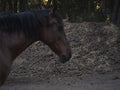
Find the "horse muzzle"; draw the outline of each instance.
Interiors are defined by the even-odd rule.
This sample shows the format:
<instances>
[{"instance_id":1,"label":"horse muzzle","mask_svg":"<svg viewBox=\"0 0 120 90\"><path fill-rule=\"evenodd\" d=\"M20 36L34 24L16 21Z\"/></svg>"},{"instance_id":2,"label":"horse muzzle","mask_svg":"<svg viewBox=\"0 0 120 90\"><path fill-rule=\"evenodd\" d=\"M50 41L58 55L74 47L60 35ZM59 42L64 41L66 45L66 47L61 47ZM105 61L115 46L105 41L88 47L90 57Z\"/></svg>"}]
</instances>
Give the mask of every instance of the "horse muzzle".
<instances>
[{"instance_id":1,"label":"horse muzzle","mask_svg":"<svg viewBox=\"0 0 120 90\"><path fill-rule=\"evenodd\" d=\"M71 53L66 53L68 54L62 54L60 57L60 61L61 63L65 63L70 60L70 59L72 55Z\"/></svg>"}]
</instances>

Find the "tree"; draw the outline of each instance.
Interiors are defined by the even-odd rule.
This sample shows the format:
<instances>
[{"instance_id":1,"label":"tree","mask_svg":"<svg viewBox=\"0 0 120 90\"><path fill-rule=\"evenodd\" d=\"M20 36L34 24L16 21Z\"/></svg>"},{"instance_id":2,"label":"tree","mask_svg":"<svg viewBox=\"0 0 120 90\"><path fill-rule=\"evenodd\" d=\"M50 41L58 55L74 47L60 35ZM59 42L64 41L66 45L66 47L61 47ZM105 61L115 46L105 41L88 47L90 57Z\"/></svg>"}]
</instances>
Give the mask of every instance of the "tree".
<instances>
[{"instance_id":1,"label":"tree","mask_svg":"<svg viewBox=\"0 0 120 90\"><path fill-rule=\"evenodd\" d=\"M1 5L1 12L5 11L6 9L6 0L1 0L0 7Z\"/></svg>"},{"instance_id":2,"label":"tree","mask_svg":"<svg viewBox=\"0 0 120 90\"><path fill-rule=\"evenodd\" d=\"M119 0L114 0L114 5L112 14L111 19L111 20L113 23L117 23L118 14L119 8Z\"/></svg>"},{"instance_id":3,"label":"tree","mask_svg":"<svg viewBox=\"0 0 120 90\"><path fill-rule=\"evenodd\" d=\"M13 0L13 4L14 2L13 7L14 10L13 10L16 14L17 12L17 7L18 3L17 5L18 1L19 0Z\"/></svg>"},{"instance_id":4,"label":"tree","mask_svg":"<svg viewBox=\"0 0 120 90\"><path fill-rule=\"evenodd\" d=\"M26 11L28 8L28 0L20 0L20 2L19 6L20 12Z\"/></svg>"},{"instance_id":5,"label":"tree","mask_svg":"<svg viewBox=\"0 0 120 90\"><path fill-rule=\"evenodd\" d=\"M70 21L74 22L75 20L75 22L86 21L104 21L109 20L114 23L116 24L120 24L120 1L118 0L68 0L70 1L64 0L56 0L57 5L58 9L64 18L66 18ZM43 5L43 1L45 0L0 0L0 12L21 12L25 11L29 9L30 10L40 9ZM54 2L52 1L54 0L48 0L48 2L46 6L44 7L48 8L51 8ZM96 7L97 6L100 8L96 9Z\"/></svg>"}]
</instances>

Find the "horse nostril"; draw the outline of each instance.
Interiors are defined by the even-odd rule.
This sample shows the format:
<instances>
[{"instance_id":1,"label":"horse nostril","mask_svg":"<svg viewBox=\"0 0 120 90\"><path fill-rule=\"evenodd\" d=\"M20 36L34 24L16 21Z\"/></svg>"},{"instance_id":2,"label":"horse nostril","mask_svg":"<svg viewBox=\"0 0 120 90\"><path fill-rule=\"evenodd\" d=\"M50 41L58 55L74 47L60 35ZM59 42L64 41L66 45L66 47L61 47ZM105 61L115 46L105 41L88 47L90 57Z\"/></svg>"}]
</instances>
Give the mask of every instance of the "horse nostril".
<instances>
[{"instance_id":1,"label":"horse nostril","mask_svg":"<svg viewBox=\"0 0 120 90\"><path fill-rule=\"evenodd\" d=\"M71 53L69 53L61 55L61 62L64 63L68 61L69 61L69 60L71 57Z\"/></svg>"},{"instance_id":2,"label":"horse nostril","mask_svg":"<svg viewBox=\"0 0 120 90\"><path fill-rule=\"evenodd\" d=\"M66 60L67 58L67 56L65 55L63 55L61 56L63 60Z\"/></svg>"}]
</instances>

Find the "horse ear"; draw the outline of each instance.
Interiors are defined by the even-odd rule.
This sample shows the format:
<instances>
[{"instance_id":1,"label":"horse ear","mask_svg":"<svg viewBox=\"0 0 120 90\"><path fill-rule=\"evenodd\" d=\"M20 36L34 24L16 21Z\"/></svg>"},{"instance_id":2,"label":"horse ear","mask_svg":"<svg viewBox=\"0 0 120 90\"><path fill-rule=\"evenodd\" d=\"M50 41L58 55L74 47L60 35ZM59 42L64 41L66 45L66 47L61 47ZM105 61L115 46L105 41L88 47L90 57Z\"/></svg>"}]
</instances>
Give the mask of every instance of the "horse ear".
<instances>
[{"instance_id":1,"label":"horse ear","mask_svg":"<svg viewBox=\"0 0 120 90\"><path fill-rule=\"evenodd\" d=\"M56 15L57 8L57 4L56 0L53 0L52 5L53 3L53 8L54 9L50 10L49 15L53 17L54 17L55 13Z\"/></svg>"},{"instance_id":2,"label":"horse ear","mask_svg":"<svg viewBox=\"0 0 120 90\"><path fill-rule=\"evenodd\" d=\"M53 12L54 14L57 10L57 1L55 0L53 0Z\"/></svg>"}]
</instances>

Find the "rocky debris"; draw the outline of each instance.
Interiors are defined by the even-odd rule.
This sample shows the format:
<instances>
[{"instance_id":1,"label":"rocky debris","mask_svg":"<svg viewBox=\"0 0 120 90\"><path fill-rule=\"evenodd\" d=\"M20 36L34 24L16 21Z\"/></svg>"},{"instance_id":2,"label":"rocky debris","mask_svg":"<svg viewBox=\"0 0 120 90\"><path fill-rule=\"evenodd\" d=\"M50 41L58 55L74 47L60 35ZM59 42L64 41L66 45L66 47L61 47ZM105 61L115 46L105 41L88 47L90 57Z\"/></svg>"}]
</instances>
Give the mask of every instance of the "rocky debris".
<instances>
[{"instance_id":1,"label":"rocky debris","mask_svg":"<svg viewBox=\"0 0 120 90\"><path fill-rule=\"evenodd\" d=\"M102 23L88 22L84 22L82 23L65 23L65 30L66 34L71 46L72 50L72 59L68 62L66 64L62 64L58 61L58 57L45 45L41 42L37 42L32 45L16 59L14 64L12 68L11 74L9 76L8 80L11 80L12 78L12 81L19 79L19 80L28 78L33 81L36 80L48 80L53 77L59 77L57 78L66 77L75 77L73 76L80 78L86 74L90 74L94 72L96 72L104 74L105 72L109 72L117 70L120 71L120 43L119 36L120 36L119 32L120 32L118 28L114 25L109 23Z\"/></svg>"}]
</instances>

